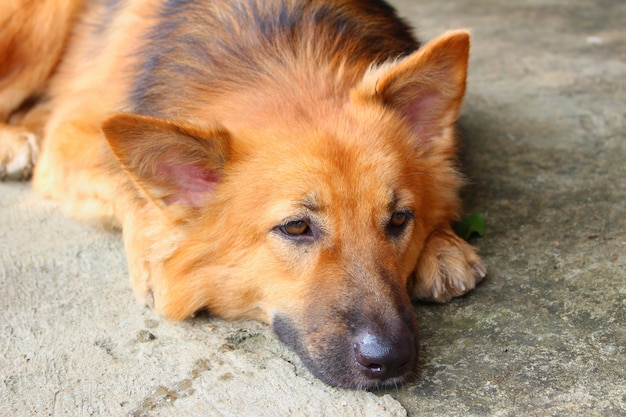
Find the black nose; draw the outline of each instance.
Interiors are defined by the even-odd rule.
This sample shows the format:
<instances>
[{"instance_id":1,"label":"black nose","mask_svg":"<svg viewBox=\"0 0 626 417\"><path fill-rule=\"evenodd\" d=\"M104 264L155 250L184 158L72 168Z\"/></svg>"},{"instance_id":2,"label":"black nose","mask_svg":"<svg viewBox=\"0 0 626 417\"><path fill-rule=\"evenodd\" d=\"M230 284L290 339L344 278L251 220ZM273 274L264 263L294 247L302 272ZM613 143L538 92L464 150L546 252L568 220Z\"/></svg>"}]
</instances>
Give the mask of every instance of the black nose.
<instances>
[{"instance_id":1,"label":"black nose","mask_svg":"<svg viewBox=\"0 0 626 417\"><path fill-rule=\"evenodd\" d=\"M407 331L395 336L394 338L386 337L367 332L363 332L357 335L353 340L353 347L356 360L367 377L376 379L385 380L391 378L403 376L412 371L415 362L416 352L414 337Z\"/></svg>"}]
</instances>

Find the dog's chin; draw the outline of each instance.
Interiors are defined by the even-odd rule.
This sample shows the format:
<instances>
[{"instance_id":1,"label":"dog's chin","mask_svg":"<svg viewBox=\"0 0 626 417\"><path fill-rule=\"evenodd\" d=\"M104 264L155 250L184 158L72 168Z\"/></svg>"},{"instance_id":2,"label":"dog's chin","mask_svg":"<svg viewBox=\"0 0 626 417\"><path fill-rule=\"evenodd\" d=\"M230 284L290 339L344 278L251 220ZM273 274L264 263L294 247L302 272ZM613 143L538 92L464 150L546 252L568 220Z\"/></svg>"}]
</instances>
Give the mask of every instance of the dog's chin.
<instances>
[{"instance_id":1,"label":"dog's chin","mask_svg":"<svg viewBox=\"0 0 626 417\"><path fill-rule=\"evenodd\" d=\"M415 373L417 358L417 352L413 355L412 359L404 365L398 374L387 378L381 378L372 370L359 364L355 357L353 344L350 337L330 336L325 337L323 346L317 346L314 353L306 344L303 332L299 331L293 320L280 314L275 316L272 321L272 326L275 333L283 343L298 354L304 364L312 374L324 382L332 386L351 389L364 390L378 390L397 387L407 382Z\"/></svg>"}]
</instances>

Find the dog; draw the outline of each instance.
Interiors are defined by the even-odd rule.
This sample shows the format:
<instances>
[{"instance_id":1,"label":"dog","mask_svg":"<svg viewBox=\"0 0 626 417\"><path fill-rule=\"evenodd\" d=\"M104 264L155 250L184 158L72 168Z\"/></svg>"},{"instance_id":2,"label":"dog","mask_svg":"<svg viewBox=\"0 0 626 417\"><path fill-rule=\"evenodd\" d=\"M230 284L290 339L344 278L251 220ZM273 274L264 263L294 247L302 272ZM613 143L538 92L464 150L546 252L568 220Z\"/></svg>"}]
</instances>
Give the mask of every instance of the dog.
<instances>
[{"instance_id":1,"label":"dog","mask_svg":"<svg viewBox=\"0 0 626 417\"><path fill-rule=\"evenodd\" d=\"M417 360L416 321L411 299L445 301L470 291L487 273L474 248L454 234L450 225L460 214L459 189L464 181L458 170L454 125L464 96L470 42L467 30L450 31L421 46L391 5L379 0L27 0L0 4L0 175L4 178L31 178L35 191L57 200L73 217L98 220L121 229L135 298L169 319L182 320L202 309L226 319L255 319L270 324L279 339L296 352L312 373L330 385L358 389L375 389L402 384L414 375Z\"/></svg>"}]
</instances>

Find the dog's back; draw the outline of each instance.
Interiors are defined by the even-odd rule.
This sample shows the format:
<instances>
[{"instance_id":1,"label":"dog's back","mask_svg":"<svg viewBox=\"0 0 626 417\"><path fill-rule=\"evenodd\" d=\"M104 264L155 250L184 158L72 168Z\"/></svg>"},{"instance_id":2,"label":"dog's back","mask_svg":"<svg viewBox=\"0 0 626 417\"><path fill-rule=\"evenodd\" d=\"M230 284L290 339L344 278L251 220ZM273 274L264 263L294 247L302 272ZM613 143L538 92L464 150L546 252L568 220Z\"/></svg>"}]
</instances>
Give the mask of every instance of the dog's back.
<instances>
[{"instance_id":1,"label":"dog's back","mask_svg":"<svg viewBox=\"0 0 626 417\"><path fill-rule=\"evenodd\" d=\"M165 18L149 29L147 36L149 40L139 52L144 70L139 70L140 77L132 90L132 107L139 112L157 115L170 115L173 108L193 109L204 106L206 98L262 87L276 90L293 89L292 97L314 93L345 97L349 89L359 80L370 65L410 53L418 47L408 27L401 22L389 6L379 1L367 2L344 0L324 1L320 0L303 2L287 0L275 1L248 0L210 2L188 1L167 2L161 13Z\"/></svg>"},{"instance_id":2,"label":"dog's back","mask_svg":"<svg viewBox=\"0 0 626 417\"><path fill-rule=\"evenodd\" d=\"M409 54L419 47L409 27L397 17L395 11L383 1L319 0L305 2L292 0L270 1L255 0L237 1L170 1L134 0L129 2L94 2L85 13L71 42L68 56L52 86L52 97L72 97L71 114L78 110L82 95L87 94L92 101L88 106L97 108L106 102L106 110L128 111L162 117L206 118L210 105L221 111L225 96L255 90L256 95L269 94L276 96L286 93L299 100L310 94L343 99L371 65ZM224 122L220 115L212 114L210 118Z\"/></svg>"}]
</instances>

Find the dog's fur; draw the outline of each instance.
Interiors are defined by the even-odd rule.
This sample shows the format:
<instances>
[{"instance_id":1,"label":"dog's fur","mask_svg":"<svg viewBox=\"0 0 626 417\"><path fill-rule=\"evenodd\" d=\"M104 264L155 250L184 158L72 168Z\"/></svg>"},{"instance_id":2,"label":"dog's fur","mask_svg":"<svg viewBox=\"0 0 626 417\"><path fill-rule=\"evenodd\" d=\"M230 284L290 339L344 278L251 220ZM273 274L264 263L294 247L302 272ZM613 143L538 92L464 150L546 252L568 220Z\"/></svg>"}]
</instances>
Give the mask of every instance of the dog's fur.
<instances>
[{"instance_id":1,"label":"dog's fur","mask_svg":"<svg viewBox=\"0 0 626 417\"><path fill-rule=\"evenodd\" d=\"M465 31L449 32L420 48L408 27L383 0L28 0L0 3L0 175L13 178L27 177L35 164L33 188L58 200L73 216L103 219L122 228L135 297L168 318L181 320L202 309L229 319L251 318L270 323L280 339L295 350L313 373L331 385L371 388L402 383L412 374L416 360L416 327L410 297L443 301L471 290L486 272L474 250L450 230L459 213L458 189L463 182L457 171L453 128L465 90L469 37Z\"/></svg>"}]
</instances>

